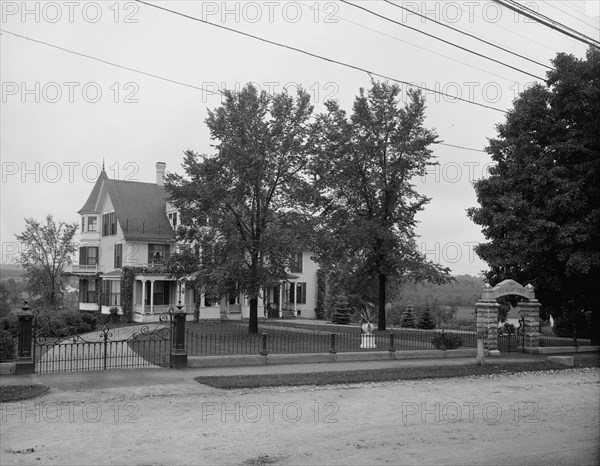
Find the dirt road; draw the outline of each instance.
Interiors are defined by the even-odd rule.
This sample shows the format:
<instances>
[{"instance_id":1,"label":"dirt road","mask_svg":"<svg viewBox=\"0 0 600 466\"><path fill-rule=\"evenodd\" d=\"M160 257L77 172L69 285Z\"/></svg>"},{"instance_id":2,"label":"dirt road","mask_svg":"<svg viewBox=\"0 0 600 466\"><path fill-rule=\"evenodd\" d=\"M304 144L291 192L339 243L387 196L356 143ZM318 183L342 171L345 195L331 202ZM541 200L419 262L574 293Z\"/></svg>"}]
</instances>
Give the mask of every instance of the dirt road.
<instances>
[{"instance_id":1,"label":"dirt road","mask_svg":"<svg viewBox=\"0 0 600 466\"><path fill-rule=\"evenodd\" d=\"M337 386L224 391L194 383L72 391L55 389L44 397L26 402L2 404L0 464L407 464L599 464L599 369L577 369L557 372Z\"/></svg>"}]
</instances>

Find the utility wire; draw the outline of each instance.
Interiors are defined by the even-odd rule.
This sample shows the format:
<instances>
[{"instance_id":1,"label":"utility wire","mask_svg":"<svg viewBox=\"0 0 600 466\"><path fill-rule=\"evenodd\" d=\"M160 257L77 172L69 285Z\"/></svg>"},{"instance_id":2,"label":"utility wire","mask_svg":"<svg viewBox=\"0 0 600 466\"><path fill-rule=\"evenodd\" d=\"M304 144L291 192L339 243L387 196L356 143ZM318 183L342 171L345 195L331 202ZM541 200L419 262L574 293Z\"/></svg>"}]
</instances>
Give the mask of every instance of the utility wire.
<instances>
[{"instance_id":1,"label":"utility wire","mask_svg":"<svg viewBox=\"0 0 600 466\"><path fill-rule=\"evenodd\" d=\"M546 68L551 70L555 69L552 67L520 54L488 41L475 35L462 30L441 22L422 14L400 5L387 0L385 2L395 7L409 12L430 21L462 34L499 49Z\"/></svg>"},{"instance_id":2,"label":"utility wire","mask_svg":"<svg viewBox=\"0 0 600 466\"><path fill-rule=\"evenodd\" d=\"M490 109L506 114L508 112L499 108L466 99L459 97L402 80L379 73L354 65L329 58L298 48L241 31L222 25L214 23L189 15L141 0L135 0L136 2L151 7L198 22L231 32L263 42L290 50L315 58L331 63L335 64L385 79L430 92L448 97L455 100Z\"/></svg>"},{"instance_id":3,"label":"utility wire","mask_svg":"<svg viewBox=\"0 0 600 466\"><path fill-rule=\"evenodd\" d=\"M511 83L515 83L515 80L478 67L435 51L415 44L411 42L401 39L398 37L367 26L363 24L353 21L336 14L336 19L338 19L375 33L409 45L449 60L459 63L470 68L475 69L484 73L492 75L505 80ZM319 12L328 13L327 11L321 9L317 6L309 5L301 1L298 3L306 7L319 10Z\"/></svg>"},{"instance_id":4,"label":"utility wire","mask_svg":"<svg viewBox=\"0 0 600 466\"><path fill-rule=\"evenodd\" d=\"M533 39L529 36L521 34L502 25L497 22L493 23L493 27L494 26L504 30L512 34L520 37L528 41L536 44L551 51L551 52L556 53L554 49L550 47L546 44L540 42ZM474 12L467 12L480 20L486 21L482 16ZM463 13L465 13L465 11L462 6L463 5L457 4Z\"/></svg>"},{"instance_id":5,"label":"utility wire","mask_svg":"<svg viewBox=\"0 0 600 466\"><path fill-rule=\"evenodd\" d=\"M560 12L584 24L589 27L591 27L597 30L599 30L598 29L597 25L594 25L587 22L580 18L573 15L566 11L561 9L554 5L550 2L545 3L550 7L555 9Z\"/></svg>"},{"instance_id":6,"label":"utility wire","mask_svg":"<svg viewBox=\"0 0 600 466\"><path fill-rule=\"evenodd\" d=\"M458 145L456 145L445 143L438 142L436 144L464 150L479 152L483 153L487 153L486 151L479 149L471 148Z\"/></svg>"},{"instance_id":7,"label":"utility wire","mask_svg":"<svg viewBox=\"0 0 600 466\"><path fill-rule=\"evenodd\" d=\"M491 61L519 72L530 76L545 82L545 78L533 74L485 55L479 53L467 48L446 40L413 27L399 22L361 6L351 3L345 0L339 0L343 3L369 13L373 15L395 24L412 30L462 50L480 57Z\"/></svg>"},{"instance_id":8,"label":"utility wire","mask_svg":"<svg viewBox=\"0 0 600 466\"><path fill-rule=\"evenodd\" d=\"M523 16L527 17L534 20L539 23L570 37L593 47L600 48L600 42L595 40L544 15L542 15L518 3L511 0L492 0L496 3L506 8L516 12Z\"/></svg>"},{"instance_id":9,"label":"utility wire","mask_svg":"<svg viewBox=\"0 0 600 466\"><path fill-rule=\"evenodd\" d=\"M222 92L208 90L200 86L193 85L154 74L111 62L89 55L72 50L46 42L29 37L14 33L4 29L0 29L1 33L6 33L16 37L30 41L53 48L72 54L106 64L111 66L147 76L164 81L183 86L216 94L214 93L222 94Z\"/></svg>"},{"instance_id":10,"label":"utility wire","mask_svg":"<svg viewBox=\"0 0 600 466\"><path fill-rule=\"evenodd\" d=\"M40 40L14 33L4 29L0 29L0 33L5 33L22 39L46 46L71 54L89 59L118 68L122 69L171 83L183 86L197 90L200 90L214 94L226 95L224 92L217 90L208 90L202 87L167 78L151 73L146 72L114 63L86 54L75 51ZM471 151L486 152L479 149L470 148L462 146L439 142L437 144Z\"/></svg>"}]
</instances>

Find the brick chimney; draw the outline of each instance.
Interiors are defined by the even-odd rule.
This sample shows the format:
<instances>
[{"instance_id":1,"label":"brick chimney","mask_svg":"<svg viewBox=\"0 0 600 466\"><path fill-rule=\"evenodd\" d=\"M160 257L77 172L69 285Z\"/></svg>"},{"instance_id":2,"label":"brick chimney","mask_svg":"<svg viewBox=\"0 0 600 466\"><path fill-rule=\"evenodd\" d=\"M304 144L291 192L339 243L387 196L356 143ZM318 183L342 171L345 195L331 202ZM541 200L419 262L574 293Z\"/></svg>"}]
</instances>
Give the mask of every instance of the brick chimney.
<instances>
[{"instance_id":1,"label":"brick chimney","mask_svg":"<svg viewBox=\"0 0 600 466\"><path fill-rule=\"evenodd\" d=\"M159 186L164 186L164 180L166 167L166 163L162 162L157 162L156 165L156 184Z\"/></svg>"}]
</instances>

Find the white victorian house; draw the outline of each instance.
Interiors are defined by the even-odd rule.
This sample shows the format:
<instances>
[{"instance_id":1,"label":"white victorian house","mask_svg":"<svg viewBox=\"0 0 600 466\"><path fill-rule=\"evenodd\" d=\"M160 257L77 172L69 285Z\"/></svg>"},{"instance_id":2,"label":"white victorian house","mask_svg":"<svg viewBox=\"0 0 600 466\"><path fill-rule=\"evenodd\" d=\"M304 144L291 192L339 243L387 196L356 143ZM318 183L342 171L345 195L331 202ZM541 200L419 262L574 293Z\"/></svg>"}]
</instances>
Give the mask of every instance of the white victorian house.
<instances>
[{"instance_id":1,"label":"white victorian house","mask_svg":"<svg viewBox=\"0 0 600 466\"><path fill-rule=\"evenodd\" d=\"M197 305L201 319L240 319L249 317L248 301L243 293L223 297L219 302L212 303L202 294L199 304L195 302L195 294L192 289L186 289L185 284L169 277L162 267L169 255L177 250L175 232L179 219L178 212L167 201L168 195L163 186L166 164L159 161L156 165L156 183L110 180L103 169L84 205L78 212L81 216L79 259L70 268L70 273L79 277L79 310L108 313L114 308L121 314L123 303L129 299L133 320L140 322L156 321L159 315L180 302L186 312L192 315ZM288 278L275 288L265 289L259 301L258 317L268 314L273 317L296 317L315 318L318 265L312 260L309 252L304 251L295 254ZM123 269L126 265L147 271L134 274L132 284L128 288L130 296L122 296Z\"/></svg>"}]
</instances>

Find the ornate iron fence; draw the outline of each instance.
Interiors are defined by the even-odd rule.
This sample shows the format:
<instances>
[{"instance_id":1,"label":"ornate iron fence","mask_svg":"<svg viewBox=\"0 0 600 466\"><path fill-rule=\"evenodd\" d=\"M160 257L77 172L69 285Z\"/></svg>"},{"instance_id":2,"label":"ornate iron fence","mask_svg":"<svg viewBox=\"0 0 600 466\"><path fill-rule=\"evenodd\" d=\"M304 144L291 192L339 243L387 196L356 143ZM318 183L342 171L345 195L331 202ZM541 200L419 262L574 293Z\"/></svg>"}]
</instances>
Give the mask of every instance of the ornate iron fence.
<instances>
[{"instance_id":1,"label":"ornate iron fence","mask_svg":"<svg viewBox=\"0 0 600 466\"><path fill-rule=\"evenodd\" d=\"M248 334L246 325L226 326L218 324L202 324L198 330L186 329L185 344L188 355L221 355L254 354L314 353L335 352L417 350L468 348L476 348L477 338L475 331L396 329L391 331L375 332L367 345L364 339L364 335L358 327L348 327L344 328L325 326L312 329L275 325L262 325L258 334Z\"/></svg>"},{"instance_id":2,"label":"ornate iron fence","mask_svg":"<svg viewBox=\"0 0 600 466\"><path fill-rule=\"evenodd\" d=\"M105 325L100 331L72 335L69 330L52 327L50 319L37 313L34 318L32 350L36 373L49 373L104 370L111 369L165 366L170 366L171 332L172 320L169 314L162 314L157 324L138 327L123 338L115 338L116 329Z\"/></svg>"}]
</instances>

